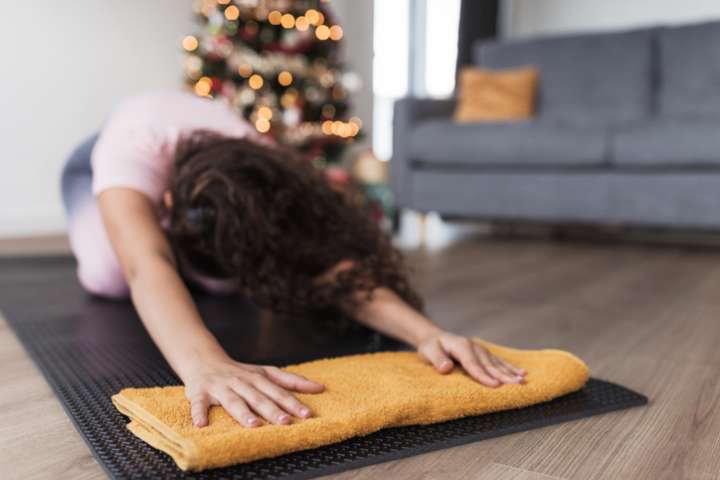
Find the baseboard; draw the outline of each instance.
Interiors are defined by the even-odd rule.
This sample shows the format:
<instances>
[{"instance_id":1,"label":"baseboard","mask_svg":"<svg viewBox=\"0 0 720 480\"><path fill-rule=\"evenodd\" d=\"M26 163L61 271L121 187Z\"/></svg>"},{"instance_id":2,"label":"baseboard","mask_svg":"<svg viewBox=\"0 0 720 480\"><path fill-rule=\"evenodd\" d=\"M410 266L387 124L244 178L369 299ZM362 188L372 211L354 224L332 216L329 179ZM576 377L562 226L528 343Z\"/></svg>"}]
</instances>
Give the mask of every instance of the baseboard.
<instances>
[{"instance_id":1,"label":"baseboard","mask_svg":"<svg viewBox=\"0 0 720 480\"><path fill-rule=\"evenodd\" d=\"M23 208L7 209L0 210L0 238L19 238L41 236L63 235L67 232L66 220L61 210L53 208Z\"/></svg>"}]
</instances>

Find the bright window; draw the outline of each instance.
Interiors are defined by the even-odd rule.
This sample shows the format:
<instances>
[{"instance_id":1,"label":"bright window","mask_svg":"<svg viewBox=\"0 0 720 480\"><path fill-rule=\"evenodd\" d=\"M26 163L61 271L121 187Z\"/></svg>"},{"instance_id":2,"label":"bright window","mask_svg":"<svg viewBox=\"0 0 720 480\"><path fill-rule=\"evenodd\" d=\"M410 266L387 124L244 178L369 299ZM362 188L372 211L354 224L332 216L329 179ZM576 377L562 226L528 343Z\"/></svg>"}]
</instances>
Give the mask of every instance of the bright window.
<instances>
[{"instance_id":1,"label":"bright window","mask_svg":"<svg viewBox=\"0 0 720 480\"><path fill-rule=\"evenodd\" d=\"M425 37L424 79L425 95L433 97L446 97L452 94L455 86L455 67L457 55L458 27L460 8L460 0L426 0Z\"/></svg>"},{"instance_id":2,"label":"bright window","mask_svg":"<svg viewBox=\"0 0 720 480\"><path fill-rule=\"evenodd\" d=\"M458 23L461 0L374 0L373 83L374 94L373 117L373 148L380 159L389 160L392 153L392 127L393 105L396 100L410 94L422 97L446 97L452 94L455 84L455 65L457 53ZM411 71L422 77L411 80L409 76Z\"/></svg>"},{"instance_id":3,"label":"bright window","mask_svg":"<svg viewBox=\"0 0 720 480\"><path fill-rule=\"evenodd\" d=\"M408 94L409 40L410 0L375 0L374 6L373 77L374 102L373 109L373 147L377 156L384 160L389 160L392 152L392 110L394 101Z\"/></svg>"}]
</instances>

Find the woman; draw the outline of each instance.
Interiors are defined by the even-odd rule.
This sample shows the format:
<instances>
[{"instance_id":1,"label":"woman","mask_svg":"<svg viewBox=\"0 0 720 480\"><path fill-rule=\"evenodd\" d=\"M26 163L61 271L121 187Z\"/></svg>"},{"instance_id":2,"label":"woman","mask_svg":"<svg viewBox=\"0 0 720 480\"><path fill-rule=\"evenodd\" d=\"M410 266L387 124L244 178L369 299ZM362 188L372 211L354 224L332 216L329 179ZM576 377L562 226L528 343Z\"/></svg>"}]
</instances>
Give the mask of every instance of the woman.
<instances>
[{"instance_id":1,"label":"woman","mask_svg":"<svg viewBox=\"0 0 720 480\"><path fill-rule=\"evenodd\" d=\"M184 281L192 282L211 292L243 294L262 308L295 313L329 307L342 310L358 322L415 346L420 356L440 373L449 373L457 362L472 378L489 387L522 382L524 373L466 338L442 330L421 313L421 301L407 282L400 257L372 221L329 186L322 175L307 163L272 145L224 105L184 93L150 93L125 100L111 115L99 135L82 144L69 159L63 173L63 197L68 215L71 245L78 262L78 278L85 289L96 295L117 298L130 297L151 337L184 384L195 427L207 426L209 405L222 405L242 426L255 427L266 421L277 424L291 423L291 415L304 419L313 413L289 392L320 393L323 385L271 366L240 363L229 357L203 323Z\"/></svg>"}]
</instances>

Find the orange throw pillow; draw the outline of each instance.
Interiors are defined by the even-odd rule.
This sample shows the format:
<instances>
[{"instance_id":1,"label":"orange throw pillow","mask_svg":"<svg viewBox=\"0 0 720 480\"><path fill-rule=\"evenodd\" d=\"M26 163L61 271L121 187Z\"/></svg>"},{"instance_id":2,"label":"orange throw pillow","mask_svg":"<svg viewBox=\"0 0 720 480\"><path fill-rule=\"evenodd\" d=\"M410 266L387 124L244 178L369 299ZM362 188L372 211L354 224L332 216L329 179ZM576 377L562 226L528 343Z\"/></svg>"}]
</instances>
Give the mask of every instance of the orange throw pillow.
<instances>
[{"instance_id":1,"label":"orange throw pillow","mask_svg":"<svg viewBox=\"0 0 720 480\"><path fill-rule=\"evenodd\" d=\"M459 79L458 100L454 116L456 122L482 122L526 119L532 117L533 113L539 75L539 70L534 67L527 67L503 70L493 70L470 67L465 67L460 73Z\"/></svg>"}]
</instances>

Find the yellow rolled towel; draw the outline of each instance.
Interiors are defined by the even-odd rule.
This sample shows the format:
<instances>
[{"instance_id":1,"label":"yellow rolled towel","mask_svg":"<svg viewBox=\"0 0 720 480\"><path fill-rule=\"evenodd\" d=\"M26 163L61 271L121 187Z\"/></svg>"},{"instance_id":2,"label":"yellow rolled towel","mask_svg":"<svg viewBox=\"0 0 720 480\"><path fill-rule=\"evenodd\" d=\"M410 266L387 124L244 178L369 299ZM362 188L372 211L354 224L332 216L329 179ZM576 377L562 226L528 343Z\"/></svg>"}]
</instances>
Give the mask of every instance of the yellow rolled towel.
<instances>
[{"instance_id":1,"label":"yellow rolled towel","mask_svg":"<svg viewBox=\"0 0 720 480\"><path fill-rule=\"evenodd\" d=\"M220 407L211 407L208 427L197 428L192 425L189 403L185 398L183 386L123 389L111 399L118 410L130 418L129 428L132 433L152 446L170 455L182 470L200 471L211 468L228 466L335 443L351 437L365 435L389 427L434 423L462 417L522 407L550 400L580 389L587 381L590 372L584 362L572 354L559 350L517 350L475 339L496 355L528 371L523 385L505 385L492 389L479 384L457 367L451 374L441 375L412 352L385 352L324 359L285 367L287 371L297 373L324 384L326 390L320 394L297 394L298 398L312 409L314 416L308 419L294 419L291 425L265 425L254 428L246 428L240 425Z\"/></svg>"}]
</instances>

